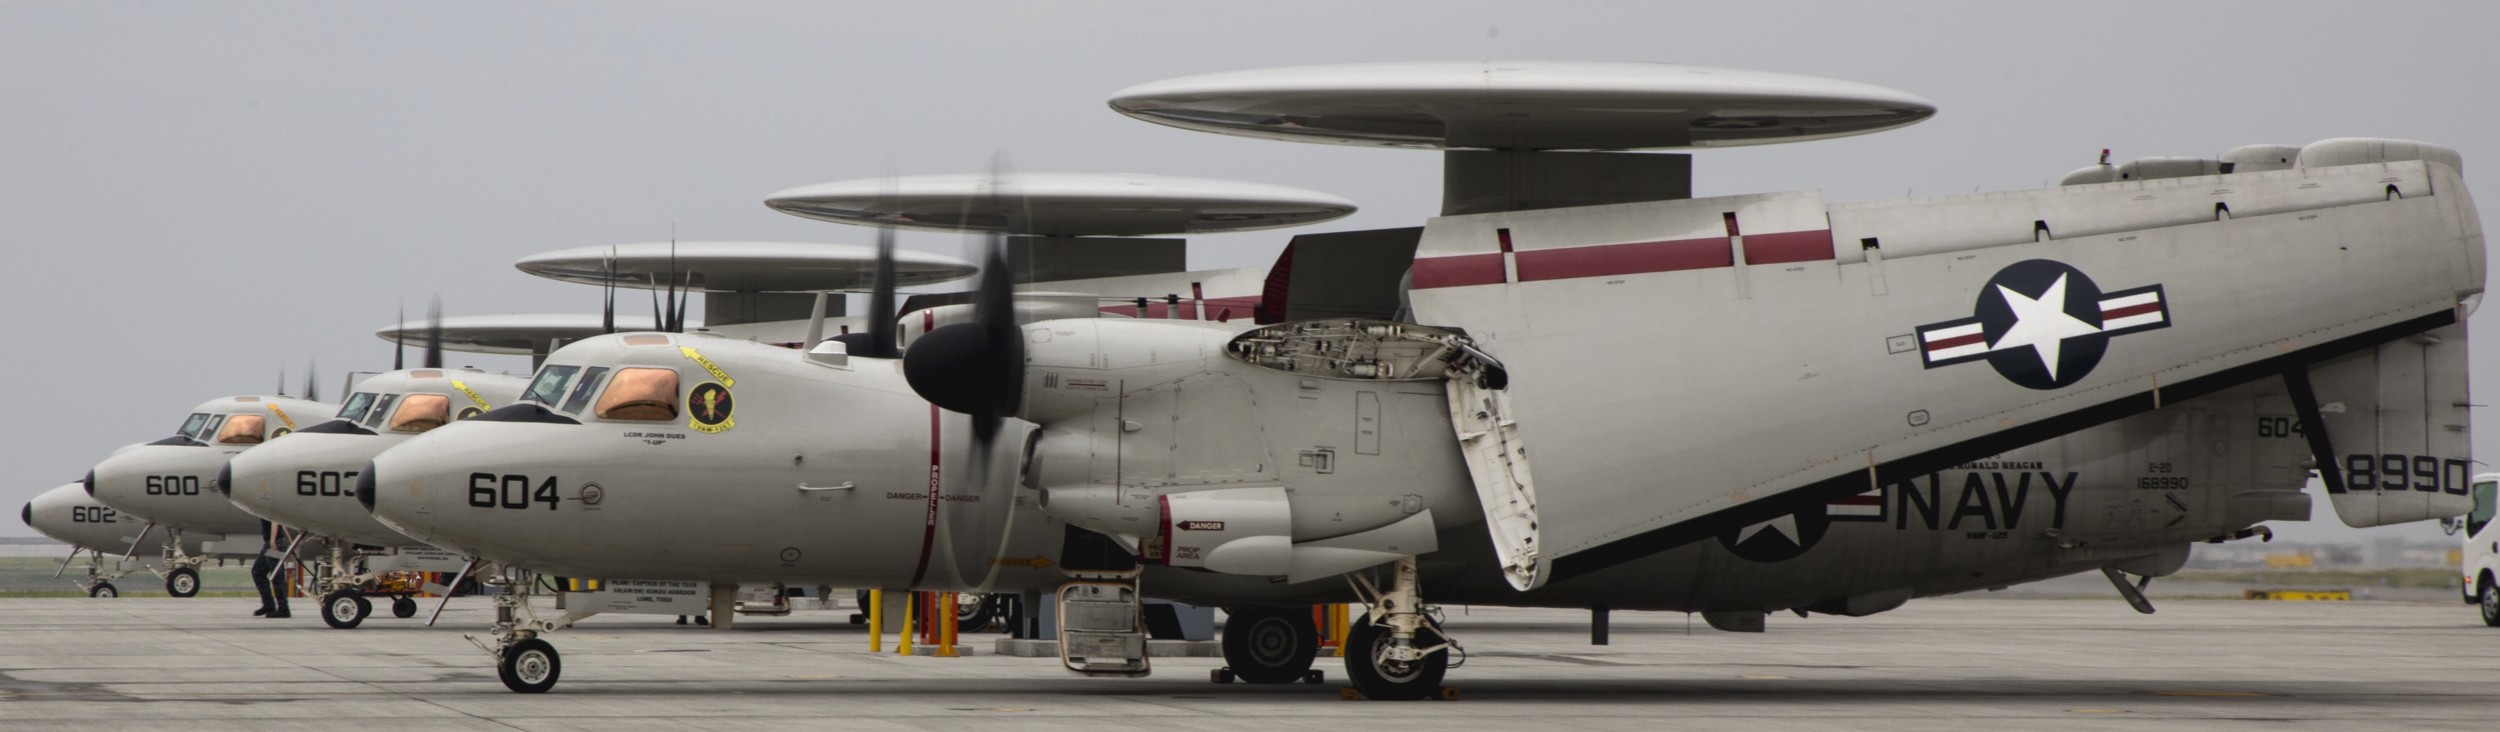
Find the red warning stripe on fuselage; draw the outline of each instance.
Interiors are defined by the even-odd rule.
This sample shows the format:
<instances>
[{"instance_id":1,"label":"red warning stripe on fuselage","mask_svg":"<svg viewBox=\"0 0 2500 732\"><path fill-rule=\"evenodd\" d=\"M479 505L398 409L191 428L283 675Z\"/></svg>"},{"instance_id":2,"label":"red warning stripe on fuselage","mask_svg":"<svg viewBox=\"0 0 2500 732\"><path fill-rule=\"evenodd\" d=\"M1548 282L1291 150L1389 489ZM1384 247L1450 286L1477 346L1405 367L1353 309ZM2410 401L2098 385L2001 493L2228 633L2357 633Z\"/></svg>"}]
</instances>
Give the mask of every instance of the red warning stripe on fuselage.
<instances>
[{"instance_id":1,"label":"red warning stripe on fuselage","mask_svg":"<svg viewBox=\"0 0 2500 732\"><path fill-rule=\"evenodd\" d=\"M1513 258L1519 282L1542 281L1732 267L1737 264L1733 237L1717 236L1685 239L1525 250L1508 253L1469 254L1416 258L1412 268L1413 288L1422 289L1506 283L1506 256ZM1836 259L1829 229L1744 235L1745 264L1774 264Z\"/></svg>"}]
</instances>

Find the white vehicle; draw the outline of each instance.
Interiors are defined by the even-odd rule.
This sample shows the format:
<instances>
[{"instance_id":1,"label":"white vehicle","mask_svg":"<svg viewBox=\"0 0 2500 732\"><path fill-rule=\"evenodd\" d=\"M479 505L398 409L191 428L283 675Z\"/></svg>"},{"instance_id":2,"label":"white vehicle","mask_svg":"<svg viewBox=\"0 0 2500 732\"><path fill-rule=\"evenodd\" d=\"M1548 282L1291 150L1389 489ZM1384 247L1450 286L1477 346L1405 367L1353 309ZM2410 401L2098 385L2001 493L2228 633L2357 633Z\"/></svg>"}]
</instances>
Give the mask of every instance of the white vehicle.
<instances>
[{"instance_id":1,"label":"white vehicle","mask_svg":"<svg viewBox=\"0 0 2500 732\"><path fill-rule=\"evenodd\" d=\"M2500 473L2483 473L2475 476L2471 483L2472 509L2465 517L2442 521L2452 531L2461 524L2462 528L2461 594L2467 603L2478 605L2483 621L2488 625L2500 628L2500 530L2492 529L2496 506L2500 506L2494 492L2500 492Z\"/></svg>"}]
</instances>

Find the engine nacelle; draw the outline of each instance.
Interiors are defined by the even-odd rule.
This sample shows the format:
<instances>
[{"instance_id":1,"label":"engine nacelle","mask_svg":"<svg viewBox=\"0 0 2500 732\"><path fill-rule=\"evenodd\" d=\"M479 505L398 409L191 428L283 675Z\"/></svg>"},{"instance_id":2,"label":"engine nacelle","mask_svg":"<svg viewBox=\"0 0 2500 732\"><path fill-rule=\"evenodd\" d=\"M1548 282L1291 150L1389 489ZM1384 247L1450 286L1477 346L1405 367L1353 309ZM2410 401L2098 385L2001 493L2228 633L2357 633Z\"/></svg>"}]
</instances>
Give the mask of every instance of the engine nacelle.
<instances>
[{"instance_id":1,"label":"engine nacelle","mask_svg":"<svg viewBox=\"0 0 2500 732\"><path fill-rule=\"evenodd\" d=\"M2295 167L2301 152L2301 147L2290 145L2246 145L2229 150L2222 155L2221 161L2229 173L2245 173L2284 170Z\"/></svg>"},{"instance_id":2,"label":"engine nacelle","mask_svg":"<svg viewBox=\"0 0 2500 732\"><path fill-rule=\"evenodd\" d=\"M2462 174L2462 156L2456 149L2424 142L2383 138L2335 138L2311 143L2300 151L2296 161L2300 167L2311 168L2411 160L2420 160L2445 164Z\"/></svg>"},{"instance_id":3,"label":"engine nacelle","mask_svg":"<svg viewBox=\"0 0 2500 732\"><path fill-rule=\"evenodd\" d=\"M1200 568L1220 573L1259 576L1289 575L1293 565L1293 545L1290 500L1283 487L1255 487L1182 492L1165 495L1159 498L1161 519L1158 533L1139 553L1144 561L1177 567Z\"/></svg>"}]
</instances>

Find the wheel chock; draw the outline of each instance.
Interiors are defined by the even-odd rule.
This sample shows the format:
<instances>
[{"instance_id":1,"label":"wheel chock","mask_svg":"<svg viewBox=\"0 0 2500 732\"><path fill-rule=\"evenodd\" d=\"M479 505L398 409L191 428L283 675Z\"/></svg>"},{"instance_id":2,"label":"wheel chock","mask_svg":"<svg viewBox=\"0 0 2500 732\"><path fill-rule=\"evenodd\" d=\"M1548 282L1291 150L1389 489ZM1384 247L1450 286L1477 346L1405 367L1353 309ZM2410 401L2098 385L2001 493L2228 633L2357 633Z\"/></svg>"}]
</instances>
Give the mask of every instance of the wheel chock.
<instances>
[{"instance_id":1,"label":"wheel chock","mask_svg":"<svg viewBox=\"0 0 2500 732\"><path fill-rule=\"evenodd\" d=\"M1210 683L1223 684L1228 684L1235 681L1236 676L1232 670L1227 667L1221 668L1211 669L1209 673Z\"/></svg>"},{"instance_id":2,"label":"wheel chock","mask_svg":"<svg viewBox=\"0 0 2500 732\"><path fill-rule=\"evenodd\" d=\"M1326 675L1324 670L1319 670L1315 669L1306 672L1302 682L1309 684L1324 684L1326 681Z\"/></svg>"},{"instance_id":3,"label":"wheel chock","mask_svg":"<svg viewBox=\"0 0 2500 732\"><path fill-rule=\"evenodd\" d=\"M1448 701L1458 701L1461 697L1458 687L1450 686L1444 686L1439 689L1437 696L1440 700Z\"/></svg>"},{"instance_id":4,"label":"wheel chock","mask_svg":"<svg viewBox=\"0 0 2500 732\"><path fill-rule=\"evenodd\" d=\"M1340 687L1339 694L1339 699L1345 701L1358 701L1363 699L1362 694L1354 687L1350 686Z\"/></svg>"}]
</instances>

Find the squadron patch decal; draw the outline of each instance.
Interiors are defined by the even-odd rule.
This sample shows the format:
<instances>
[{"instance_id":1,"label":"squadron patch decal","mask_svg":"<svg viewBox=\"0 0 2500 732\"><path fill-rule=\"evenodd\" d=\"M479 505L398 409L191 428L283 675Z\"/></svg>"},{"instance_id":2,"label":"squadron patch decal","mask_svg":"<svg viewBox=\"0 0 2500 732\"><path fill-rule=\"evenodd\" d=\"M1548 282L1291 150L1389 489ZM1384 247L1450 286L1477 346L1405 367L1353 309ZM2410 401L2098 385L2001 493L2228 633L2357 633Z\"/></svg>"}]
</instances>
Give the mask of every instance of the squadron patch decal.
<instances>
[{"instance_id":1,"label":"squadron patch decal","mask_svg":"<svg viewBox=\"0 0 2500 732\"><path fill-rule=\"evenodd\" d=\"M2105 293L2079 269L2055 260L2035 259L2013 263L1998 271L1982 288L1971 317L1918 326L1917 337L1924 366L1929 369L1985 359L2007 380L2030 389L2048 390L2072 385L2089 374L2103 357L2112 336L2169 327L2171 319L2163 287L2159 284Z\"/></svg>"},{"instance_id":2,"label":"squadron patch decal","mask_svg":"<svg viewBox=\"0 0 2500 732\"><path fill-rule=\"evenodd\" d=\"M705 382L694 387L690 392L688 398L689 427L700 432L718 434L734 428L734 397L728 388L717 382Z\"/></svg>"}]
</instances>

